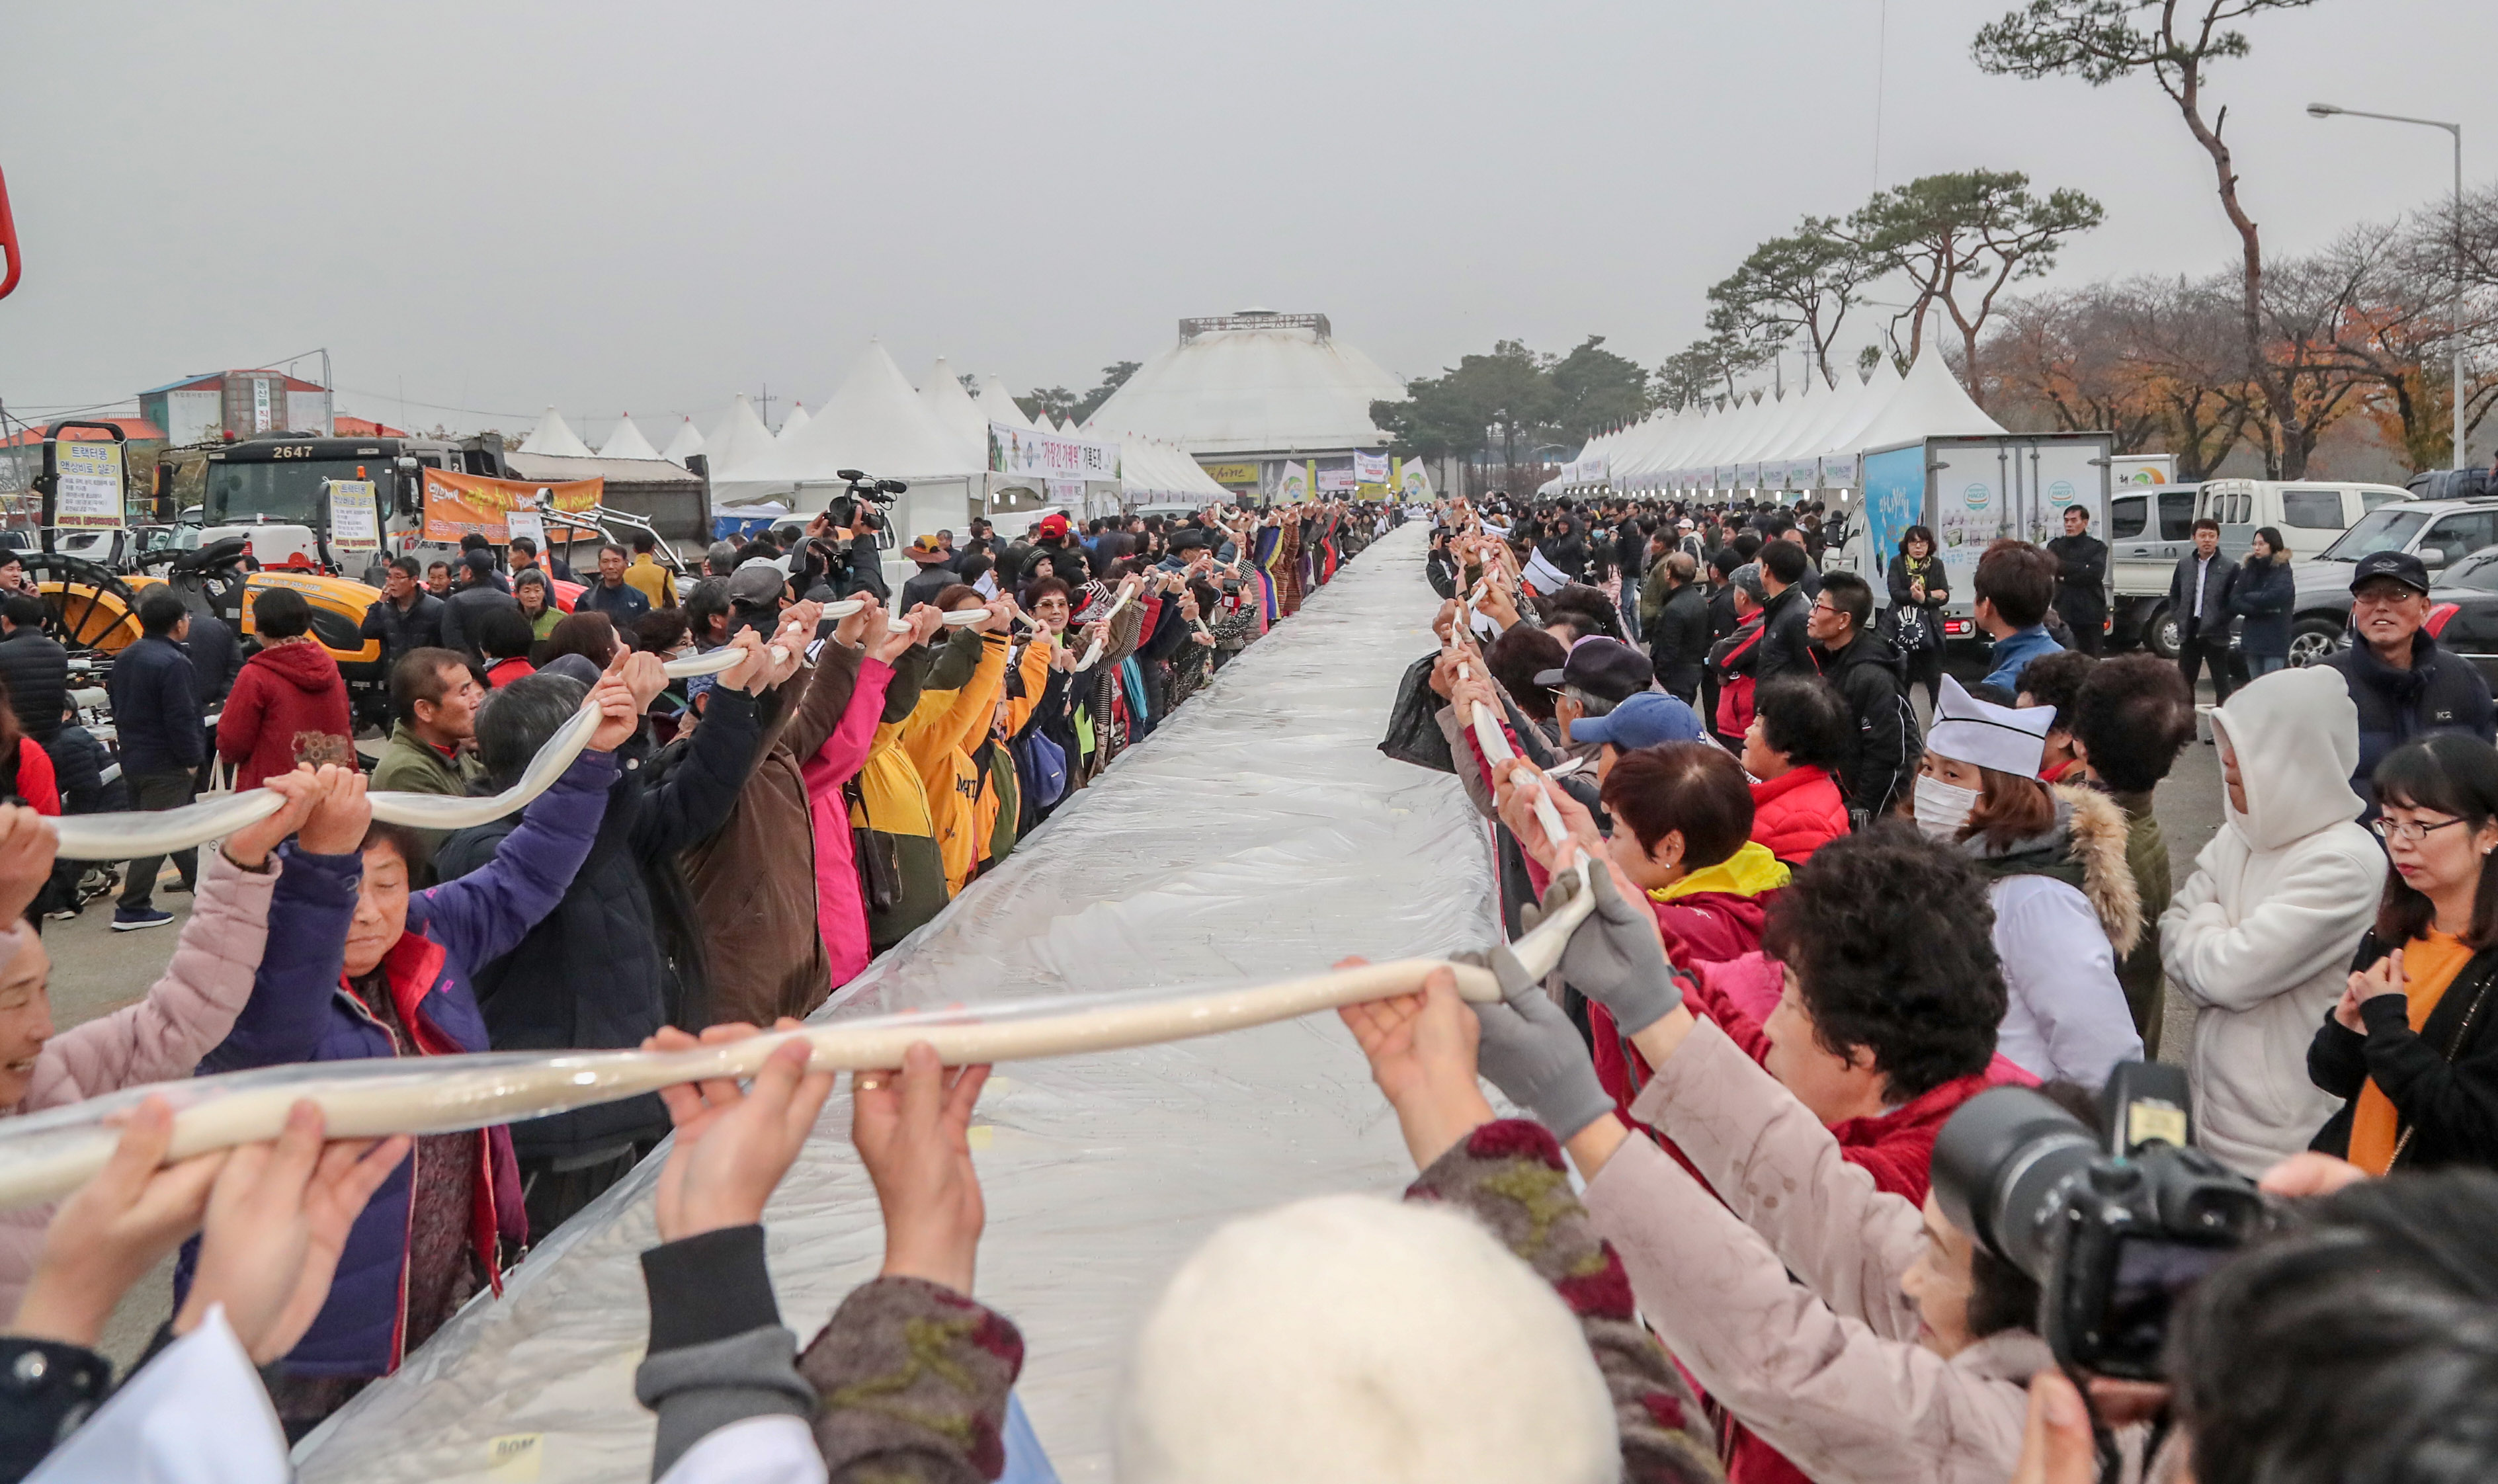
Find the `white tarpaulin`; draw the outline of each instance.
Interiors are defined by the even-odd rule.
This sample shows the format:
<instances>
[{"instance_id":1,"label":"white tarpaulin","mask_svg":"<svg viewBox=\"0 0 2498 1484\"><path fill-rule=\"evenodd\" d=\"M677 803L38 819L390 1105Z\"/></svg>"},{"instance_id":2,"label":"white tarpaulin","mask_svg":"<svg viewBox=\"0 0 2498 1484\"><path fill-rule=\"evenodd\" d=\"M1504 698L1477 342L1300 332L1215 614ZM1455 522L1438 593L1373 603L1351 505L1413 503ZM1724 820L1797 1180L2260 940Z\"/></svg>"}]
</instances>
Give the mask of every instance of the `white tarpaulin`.
<instances>
[{"instance_id":1,"label":"white tarpaulin","mask_svg":"<svg viewBox=\"0 0 2498 1484\"><path fill-rule=\"evenodd\" d=\"M1403 667L1434 646L1419 524L1375 544L986 876L842 992L818 1019L911 1008L1259 982L1358 953L1380 959L1486 945L1495 932L1485 828L1453 778L1386 760L1375 749ZM984 1097L973 1138L988 1209L977 1293L1022 1327L1029 1353L1018 1392L1062 1479L1107 1478L1110 1410L1131 1334L1169 1272L1215 1225L1233 1216L1324 1191L1396 1192L1413 1175L1393 1123L1350 1038L1330 1016L1203 1040L1004 1067ZM306 1483L495 1479L496 1459L532 1456L541 1484L647 1479L653 1426L630 1393L648 1324L637 1254L656 1240L649 1200L659 1155L533 1253L498 1300L480 1298L391 1378L373 1385L299 1450ZM785 1321L807 1339L846 1293L877 1272L882 1240L875 1196L849 1145L846 1084L766 1214L769 1251Z\"/></svg>"}]
</instances>

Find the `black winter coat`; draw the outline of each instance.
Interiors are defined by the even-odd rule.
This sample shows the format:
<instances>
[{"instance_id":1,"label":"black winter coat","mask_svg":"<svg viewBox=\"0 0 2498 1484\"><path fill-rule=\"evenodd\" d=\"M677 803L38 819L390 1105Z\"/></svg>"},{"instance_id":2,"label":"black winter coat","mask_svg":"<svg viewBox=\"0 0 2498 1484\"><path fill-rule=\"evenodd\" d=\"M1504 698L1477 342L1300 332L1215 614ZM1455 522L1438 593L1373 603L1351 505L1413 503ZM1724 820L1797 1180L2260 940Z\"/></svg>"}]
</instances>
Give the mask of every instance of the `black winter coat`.
<instances>
[{"instance_id":1,"label":"black winter coat","mask_svg":"<svg viewBox=\"0 0 2498 1484\"><path fill-rule=\"evenodd\" d=\"M2481 951L2459 972L2418 1032L2410 1029L2406 1001L2396 994L2364 1000L2360 1013L2368 1033L2353 1033L2328 1012L2308 1052L2308 1072L2315 1086L2347 1101L2312 1141L2312 1149L2347 1157L2354 1111L2363 1084L2372 1079L2397 1110L2396 1169L2421 1170L2447 1166L2498 1169L2498 1035L2491 1034L2492 1019L2498 1019L2498 949ZM2369 967L2386 952L2372 930L2353 961L2354 973Z\"/></svg>"},{"instance_id":2,"label":"black winter coat","mask_svg":"<svg viewBox=\"0 0 2498 1484\"><path fill-rule=\"evenodd\" d=\"M441 647L463 653L474 659L482 656L476 633L484 612L500 608L519 612L516 598L488 583L482 582L456 590L442 604L439 622ZM584 593L582 602L584 608L590 607L589 593Z\"/></svg>"},{"instance_id":3,"label":"black winter coat","mask_svg":"<svg viewBox=\"0 0 2498 1484\"><path fill-rule=\"evenodd\" d=\"M6 683L10 705L23 733L48 746L62 727L68 690L68 657L64 647L30 624L15 629L0 640L0 680Z\"/></svg>"},{"instance_id":4,"label":"black winter coat","mask_svg":"<svg viewBox=\"0 0 2498 1484\"><path fill-rule=\"evenodd\" d=\"M2350 786L2369 804L2361 819L2372 819L2376 812L2372 781L2374 771L2386 755L2413 738L2440 731L2465 731L2487 743L2493 741L2493 701L2487 681L2468 660L2443 649L2424 628L2415 634L2411 668L2398 670L2385 663L2365 642L2355 642L2324 662L2342 674L2358 713L2359 759Z\"/></svg>"},{"instance_id":5,"label":"black winter coat","mask_svg":"<svg viewBox=\"0 0 2498 1484\"><path fill-rule=\"evenodd\" d=\"M745 693L716 688L686 758L654 787L636 770L622 770L611 788L596 838L560 903L510 952L473 970L471 982L494 1049L504 1050L631 1048L672 1020L671 1011L701 991L681 982L681 965L663 952L654 928L653 872L672 871L675 855L717 831L729 814L759 746L755 700ZM669 1129L668 1115L655 1094L511 1125L516 1155L524 1159L572 1157L656 1140ZM434 856L444 881L484 868L521 816L451 834Z\"/></svg>"},{"instance_id":6,"label":"black winter coat","mask_svg":"<svg viewBox=\"0 0 2498 1484\"><path fill-rule=\"evenodd\" d=\"M2219 636L2226 638L2232 593L2240 569L2216 553L2206 565L2198 554L2190 550L2176 565L2168 594L2169 612L2176 621L2181 641ZM2201 629L2194 617L2194 586L2199 578L2203 592Z\"/></svg>"},{"instance_id":7,"label":"black winter coat","mask_svg":"<svg viewBox=\"0 0 2498 1484\"><path fill-rule=\"evenodd\" d=\"M1816 646L1810 653L1823 677L1844 697L1857 727L1854 744L1839 774L1849 807L1874 816L1883 813L1907 794L1922 749L1912 710L1906 701L1906 672L1905 656L1886 638L1876 633L1864 633L1836 656Z\"/></svg>"},{"instance_id":8,"label":"black winter coat","mask_svg":"<svg viewBox=\"0 0 2498 1484\"><path fill-rule=\"evenodd\" d=\"M130 776L195 769L205 758L207 745L203 709L197 695L197 677L187 652L168 638L148 636L132 643L116 657L108 684L124 773Z\"/></svg>"},{"instance_id":9,"label":"black winter coat","mask_svg":"<svg viewBox=\"0 0 2498 1484\"><path fill-rule=\"evenodd\" d=\"M442 646L443 600L420 590L413 604L403 612L385 596L368 606L360 625L360 637L382 641L384 673L402 656L414 648Z\"/></svg>"},{"instance_id":10,"label":"black winter coat","mask_svg":"<svg viewBox=\"0 0 2498 1484\"><path fill-rule=\"evenodd\" d=\"M1644 635L1660 685L1668 692L1687 699L1696 693L1711 643L1709 600L1695 582L1670 590L1663 605Z\"/></svg>"},{"instance_id":11,"label":"black winter coat","mask_svg":"<svg viewBox=\"0 0 2498 1484\"><path fill-rule=\"evenodd\" d=\"M2075 632L2100 632L2108 616L2104 585L2108 549L2105 543L2086 533L2078 536L2061 534L2045 543L2045 549L2058 563L2059 572L2053 607Z\"/></svg>"},{"instance_id":12,"label":"black winter coat","mask_svg":"<svg viewBox=\"0 0 2498 1484\"><path fill-rule=\"evenodd\" d=\"M1892 558L1885 578L1891 603L1884 616L1884 633L1904 652L1919 652L1942 647L1942 611L1950 601L1947 570L1938 559L1930 555L1912 570L1905 555ZM1923 609L1924 621L1920 642L1910 645L1900 644L1897 631L1901 616L1912 609ZM1913 581L1921 575L1926 583L1926 596L1921 603L1914 596Z\"/></svg>"},{"instance_id":13,"label":"black winter coat","mask_svg":"<svg viewBox=\"0 0 2498 1484\"><path fill-rule=\"evenodd\" d=\"M1753 671L1756 680L1764 684L1780 676L1798 674L1809 676L1817 673L1807 652L1810 643L1807 630L1811 600L1804 583L1800 583L1770 598L1763 607L1764 629Z\"/></svg>"},{"instance_id":14,"label":"black winter coat","mask_svg":"<svg viewBox=\"0 0 2498 1484\"><path fill-rule=\"evenodd\" d=\"M2249 658L2288 658L2292 628L2291 613L2295 603L2295 585L2291 567L2287 561L2276 560L2259 564L2251 559L2241 566L2230 594L2230 609L2243 619L2240 634L2240 652Z\"/></svg>"}]
</instances>

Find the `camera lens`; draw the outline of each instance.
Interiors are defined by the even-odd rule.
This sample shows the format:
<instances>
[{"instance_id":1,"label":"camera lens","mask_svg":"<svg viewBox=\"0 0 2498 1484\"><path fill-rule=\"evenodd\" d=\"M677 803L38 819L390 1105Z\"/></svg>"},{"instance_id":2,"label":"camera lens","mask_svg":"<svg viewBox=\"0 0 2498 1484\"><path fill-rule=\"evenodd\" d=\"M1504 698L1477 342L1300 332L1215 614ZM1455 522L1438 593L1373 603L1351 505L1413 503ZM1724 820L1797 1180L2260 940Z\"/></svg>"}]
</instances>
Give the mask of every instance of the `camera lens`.
<instances>
[{"instance_id":1,"label":"camera lens","mask_svg":"<svg viewBox=\"0 0 2498 1484\"><path fill-rule=\"evenodd\" d=\"M2039 1283L2047 1281L2047 1219L2058 1207L2056 1191L2101 1154L2091 1128L2052 1100L2032 1089L2006 1086L1990 1089L1965 1103L1946 1122L1933 1148L1932 1186L1944 1215L1999 1256Z\"/></svg>"}]
</instances>

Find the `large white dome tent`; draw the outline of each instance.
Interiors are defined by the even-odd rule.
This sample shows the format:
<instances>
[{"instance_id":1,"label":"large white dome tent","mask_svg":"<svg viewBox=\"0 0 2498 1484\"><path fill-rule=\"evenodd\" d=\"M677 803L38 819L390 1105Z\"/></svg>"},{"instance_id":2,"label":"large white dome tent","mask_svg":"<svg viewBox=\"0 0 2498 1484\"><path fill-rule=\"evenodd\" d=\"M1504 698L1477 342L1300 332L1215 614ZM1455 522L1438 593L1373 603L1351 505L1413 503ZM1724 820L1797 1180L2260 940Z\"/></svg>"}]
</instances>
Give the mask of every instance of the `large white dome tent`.
<instances>
[{"instance_id":1,"label":"large white dome tent","mask_svg":"<svg viewBox=\"0 0 2498 1484\"><path fill-rule=\"evenodd\" d=\"M1249 309L1233 314L1180 320L1177 343L1147 361L1104 403L1093 421L1170 441L1201 462L1241 467L1217 482L1244 486L1254 467L1257 489L1273 499L1289 467L1318 465L1322 478L1350 471L1353 455L1384 453L1391 439L1369 420L1373 402L1404 400L1404 384L1357 348L1335 337L1327 315Z\"/></svg>"},{"instance_id":2,"label":"large white dome tent","mask_svg":"<svg viewBox=\"0 0 2498 1484\"><path fill-rule=\"evenodd\" d=\"M778 431L775 440L785 443L789 441L809 424L811 417L802 403L793 403L791 411Z\"/></svg>"}]
</instances>

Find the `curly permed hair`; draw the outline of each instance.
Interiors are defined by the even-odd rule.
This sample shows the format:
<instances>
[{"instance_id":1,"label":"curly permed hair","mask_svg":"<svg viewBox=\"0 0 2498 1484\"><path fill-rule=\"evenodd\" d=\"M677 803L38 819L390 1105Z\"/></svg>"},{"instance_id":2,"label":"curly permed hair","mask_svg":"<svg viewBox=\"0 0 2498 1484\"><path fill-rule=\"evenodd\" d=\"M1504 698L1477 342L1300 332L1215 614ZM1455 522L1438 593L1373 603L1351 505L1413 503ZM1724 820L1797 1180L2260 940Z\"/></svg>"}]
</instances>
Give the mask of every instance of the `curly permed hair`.
<instances>
[{"instance_id":1,"label":"curly permed hair","mask_svg":"<svg viewBox=\"0 0 2498 1484\"><path fill-rule=\"evenodd\" d=\"M1992 1060L2008 995L1992 940L1993 916L1984 880L1968 857L1901 822L1888 822L1822 845L1771 903L1762 948L1793 969L1819 1046L1839 1056L1859 1046L1871 1048L1891 1101L1906 1102L1954 1079L1982 1072Z\"/></svg>"}]
</instances>

